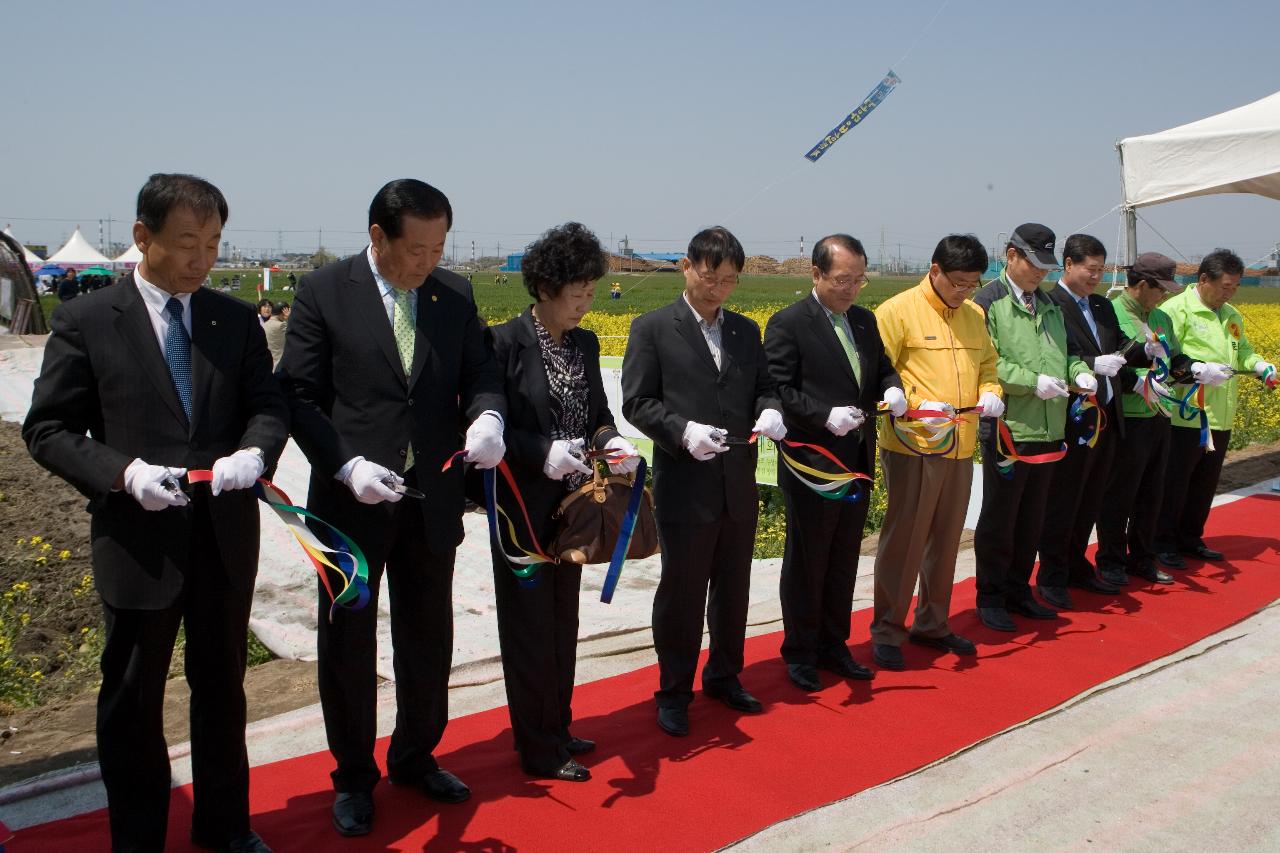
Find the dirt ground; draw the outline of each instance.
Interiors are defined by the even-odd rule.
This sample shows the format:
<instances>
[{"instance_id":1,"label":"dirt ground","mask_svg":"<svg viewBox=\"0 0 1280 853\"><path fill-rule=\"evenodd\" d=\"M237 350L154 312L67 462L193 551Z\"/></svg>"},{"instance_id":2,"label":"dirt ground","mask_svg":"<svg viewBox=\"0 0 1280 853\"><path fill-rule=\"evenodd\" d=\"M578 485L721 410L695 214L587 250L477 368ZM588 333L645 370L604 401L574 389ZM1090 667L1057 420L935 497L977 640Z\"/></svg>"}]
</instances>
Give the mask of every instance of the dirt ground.
<instances>
[{"instance_id":1,"label":"dirt ground","mask_svg":"<svg viewBox=\"0 0 1280 853\"><path fill-rule=\"evenodd\" d=\"M21 580L30 584L33 597L40 602L18 644L19 652L39 658L46 669L40 708L17 709L0 707L0 787L44 773L96 760L94 729L97 672L90 647L78 655L66 652L80 647L83 627L95 631L101 624L99 600L83 579L91 573L88 554L88 521L82 497L62 481L44 472L28 458L16 425L0 421L0 593ZM249 670L245 684L250 721L266 718L317 702L314 663L273 660ZM1280 443L1229 452L1218 490L1224 492L1280 476ZM184 679L171 678L166 695L165 732L170 745L188 739L187 705L189 694ZM32 536L40 536L52 546L46 551L29 543ZM876 536L864 540L862 553L874 553ZM971 544L972 531L965 531L963 546Z\"/></svg>"}]
</instances>

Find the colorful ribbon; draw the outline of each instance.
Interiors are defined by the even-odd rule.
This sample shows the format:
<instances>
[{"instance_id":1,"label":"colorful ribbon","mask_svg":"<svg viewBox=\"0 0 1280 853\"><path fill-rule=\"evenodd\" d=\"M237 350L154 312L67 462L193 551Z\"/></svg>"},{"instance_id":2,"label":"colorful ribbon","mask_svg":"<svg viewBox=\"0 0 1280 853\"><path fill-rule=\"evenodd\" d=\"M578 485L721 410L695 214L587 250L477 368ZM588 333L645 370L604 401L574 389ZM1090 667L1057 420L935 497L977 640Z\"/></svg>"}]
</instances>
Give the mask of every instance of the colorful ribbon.
<instances>
[{"instance_id":1,"label":"colorful ribbon","mask_svg":"<svg viewBox=\"0 0 1280 853\"><path fill-rule=\"evenodd\" d=\"M641 457L638 467L634 473L634 478L618 539L610 560L602 587L600 600L604 603L611 603L616 586L620 578L622 566L627 556L639 515L639 510L644 491L647 468L645 460Z\"/></svg>"},{"instance_id":2,"label":"colorful ribbon","mask_svg":"<svg viewBox=\"0 0 1280 853\"><path fill-rule=\"evenodd\" d=\"M863 481L870 482L873 478L866 474L853 471L829 450L816 444L805 443L785 439L777 442L779 455L785 467L803 484L820 497L829 500L842 500L848 502L856 502L864 493L860 487L856 492L850 493L853 488ZM834 464L840 470L836 472L825 472L804 464L794 458L786 452L785 447L810 450L818 454ZM814 482L806 477L812 477L825 482Z\"/></svg>"},{"instance_id":3,"label":"colorful ribbon","mask_svg":"<svg viewBox=\"0 0 1280 853\"><path fill-rule=\"evenodd\" d=\"M1091 393L1078 395L1069 408L1069 417L1077 424L1083 424L1086 413L1091 410L1096 412L1093 427L1077 439L1079 444L1094 448L1102 431L1106 429L1106 418L1104 409L1097 405L1096 394Z\"/></svg>"},{"instance_id":4,"label":"colorful ribbon","mask_svg":"<svg viewBox=\"0 0 1280 853\"><path fill-rule=\"evenodd\" d=\"M957 439L956 433L966 414L981 413L981 406L973 406L954 410L908 409L900 418L893 415L886 403L880 403L875 416L888 416L891 428L901 444L912 454L925 457L946 455L954 449ZM923 423L924 418L944 419L946 423L934 425ZM899 423L904 420L919 422L918 426L901 427ZM925 443L926 450L919 450L912 439ZM926 435L918 430L927 430L930 434Z\"/></svg>"},{"instance_id":5,"label":"colorful ribbon","mask_svg":"<svg viewBox=\"0 0 1280 853\"><path fill-rule=\"evenodd\" d=\"M1027 464L1044 464L1058 461L1065 457L1067 450L1067 443L1063 441L1059 450L1039 454L1025 455L1019 455L1016 450L1015 442L1003 418L997 420L997 436L996 449L1001 458L997 459L996 463L999 473L1006 479L1012 479L1014 462L1023 462Z\"/></svg>"},{"instance_id":6,"label":"colorful ribbon","mask_svg":"<svg viewBox=\"0 0 1280 853\"><path fill-rule=\"evenodd\" d=\"M338 606L357 611L364 607L369 599L367 559L355 541L305 508L298 506L277 486L265 479L259 478L254 487L256 496L274 510L302 547L331 599L329 617L330 623ZM304 522L304 518L310 519L329 533L334 542L332 546L324 544ZM214 476L210 469L188 471L188 479L190 483L210 482ZM329 577L330 573L336 574L343 582L336 596Z\"/></svg>"}]
</instances>

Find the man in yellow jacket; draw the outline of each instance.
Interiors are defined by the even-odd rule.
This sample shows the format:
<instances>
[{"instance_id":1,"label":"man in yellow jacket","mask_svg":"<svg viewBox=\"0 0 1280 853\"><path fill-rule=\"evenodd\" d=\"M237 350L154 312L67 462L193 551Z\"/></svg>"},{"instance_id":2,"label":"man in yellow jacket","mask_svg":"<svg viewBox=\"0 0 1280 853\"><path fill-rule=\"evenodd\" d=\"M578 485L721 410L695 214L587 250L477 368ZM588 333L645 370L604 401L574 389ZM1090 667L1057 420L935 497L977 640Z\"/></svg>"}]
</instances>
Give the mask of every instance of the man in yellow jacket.
<instances>
[{"instance_id":1,"label":"man in yellow jacket","mask_svg":"<svg viewBox=\"0 0 1280 853\"><path fill-rule=\"evenodd\" d=\"M880 456L889 497L875 564L874 618L871 627L874 660L881 668L900 670L906 666L900 647L904 640L959 654L975 654L974 643L951 632L948 621L957 552L970 493L978 416L999 417L1005 410L997 374L997 354L988 333L982 309L967 299L979 286L989 258L981 242L973 235L950 235L937 244L928 274L917 286L886 301L875 312L886 354L900 377L911 410L945 412L959 423L935 415L895 424L885 415L879 423ZM920 591L910 632L904 622L918 579ZM977 410L957 415L960 409Z\"/></svg>"}]
</instances>

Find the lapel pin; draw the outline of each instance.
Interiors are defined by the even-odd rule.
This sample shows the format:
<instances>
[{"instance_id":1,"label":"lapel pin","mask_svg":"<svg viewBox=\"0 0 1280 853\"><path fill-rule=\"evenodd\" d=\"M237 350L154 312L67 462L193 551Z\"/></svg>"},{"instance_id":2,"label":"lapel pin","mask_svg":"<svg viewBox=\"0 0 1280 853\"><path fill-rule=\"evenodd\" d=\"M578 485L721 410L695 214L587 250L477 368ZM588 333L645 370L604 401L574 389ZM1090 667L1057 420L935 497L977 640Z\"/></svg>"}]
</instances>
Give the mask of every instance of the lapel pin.
<instances>
[{"instance_id":1,"label":"lapel pin","mask_svg":"<svg viewBox=\"0 0 1280 853\"><path fill-rule=\"evenodd\" d=\"M436 302L438 301L438 295L434 294L432 294L431 299L431 301Z\"/></svg>"},{"instance_id":2,"label":"lapel pin","mask_svg":"<svg viewBox=\"0 0 1280 853\"><path fill-rule=\"evenodd\" d=\"M216 326L216 320L211 320L210 323L211 326Z\"/></svg>"}]
</instances>

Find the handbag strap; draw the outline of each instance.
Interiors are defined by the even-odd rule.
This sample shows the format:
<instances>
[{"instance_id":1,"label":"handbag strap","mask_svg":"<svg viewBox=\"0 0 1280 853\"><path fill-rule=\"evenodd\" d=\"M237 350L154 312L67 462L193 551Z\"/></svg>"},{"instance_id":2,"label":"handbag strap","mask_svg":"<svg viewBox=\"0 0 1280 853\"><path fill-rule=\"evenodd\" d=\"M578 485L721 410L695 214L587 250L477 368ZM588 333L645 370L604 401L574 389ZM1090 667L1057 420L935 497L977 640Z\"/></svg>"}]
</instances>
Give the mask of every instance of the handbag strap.
<instances>
[{"instance_id":1,"label":"handbag strap","mask_svg":"<svg viewBox=\"0 0 1280 853\"><path fill-rule=\"evenodd\" d=\"M618 538L603 582L600 601L604 603L610 603L620 577L623 563L629 550L639 516L639 509L645 486L647 468L645 460L641 457L632 483L626 511L620 529Z\"/></svg>"}]
</instances>

